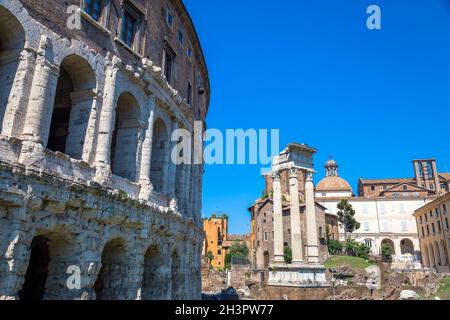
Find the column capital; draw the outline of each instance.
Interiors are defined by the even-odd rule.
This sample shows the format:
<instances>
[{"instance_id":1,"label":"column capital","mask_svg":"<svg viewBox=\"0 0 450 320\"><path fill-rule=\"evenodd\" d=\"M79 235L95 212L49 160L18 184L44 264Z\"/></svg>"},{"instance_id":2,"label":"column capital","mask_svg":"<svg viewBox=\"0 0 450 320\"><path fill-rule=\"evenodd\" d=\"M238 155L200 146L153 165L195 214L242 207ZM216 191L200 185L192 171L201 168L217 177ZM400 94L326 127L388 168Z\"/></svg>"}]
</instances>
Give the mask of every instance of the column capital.
<instances>
[{"instance_id":1,"label":"column capital","mask_svg":"<svg viewBox=\"0 0 450 320\"><path fill-rule=\"evenodd\" d=\"M274 183L275 181L278 182L280 181L281 177L280 171L274 171L272 174L272 178Z\"/></svg>"},{"instance_id":2,"label":"column capital","mask_svg":"<svg viewBox=\"0 0 450 320\"><path fill-rule=\"evenodd\" d=\"M307 171L306 174L306 181L308 182L312 182L313 180L313 178L314 172L310 171Z\"/></svg>"},{"instance_id":3,"label":"column capital","mask_svg":"<svg viewBox=\"0 0 450 320\"><path fill-rule=\"evenodd\" d=\"M291 179L298 178L297 172L298 174L298 169L294 167L292 168L290 168L289 171L289 178Z\"/></svg>"}]
</instances>

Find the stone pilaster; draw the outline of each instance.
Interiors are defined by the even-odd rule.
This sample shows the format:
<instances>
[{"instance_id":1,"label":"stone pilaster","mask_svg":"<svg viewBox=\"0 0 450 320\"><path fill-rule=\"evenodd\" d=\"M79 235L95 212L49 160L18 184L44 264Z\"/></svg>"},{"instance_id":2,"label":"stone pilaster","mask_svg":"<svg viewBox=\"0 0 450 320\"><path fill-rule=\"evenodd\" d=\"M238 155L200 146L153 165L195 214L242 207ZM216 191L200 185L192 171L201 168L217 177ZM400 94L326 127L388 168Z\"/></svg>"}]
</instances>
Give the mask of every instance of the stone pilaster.
<instances>
[{"instance_id":1,"label":"stone pilaster","mask_svg":"<svg viewBox=\"0 0 450 320\"><path fill-rule=\"evenodd\" d=\"M116 100L116 94L117 96L116 87L118 74L121 66L121 61L118 57L114 56L108 63L106 74L102 109L100 115L100 121L96 157L97 165L104 165L109 166L111 162L110 156L111 152L111 143L115 120Z\"/></svg>"},{"instance_id":2,"label":"stone pilaster","mask_svg":"<svg viewBox=\"0 0 450 320\"><path fill-rule=\"evenodd\" d=\"M283 233L283 227L282 204L282 198L281 189L280 172L273 172L273 216L274 220L273 224L274 228L274 255L273 259L274 263L284 263L284 256Z\"/></svg>"},{"instance_id":3,"label":"stone pilaster","mask_svg":"<svg viewBox=\"0 0 450 320\"><path fill-rule=\"evenodd\" d=\"M145 135L144 141L142 147L142 153L140 171L139 175L139 179L141 186L140 198L144 199L148 199L151 192L153 188L150 180L152 151L154 120L154 111L156 103L156 99L153 95L150 99L150 111L148 121L148 126Z\"/></svg>"},{"instance_id":4,"label":"stone pilaster","mask_svg":"<svg viewBox=\"0 0 450 320\"><path fill-rule=\"evenodd\" d=\"M318 237L315 208L313 175L312 172L308 172L305 187L306 216L307 232L307 248L308 262L316 264L320 261L319 260Z\"/></svg>"},{"instance_id":5,"label":"stone pilaster","mask_svg":"<svg viewBox=\"0 0 450 320\"><path fill-rule=\"evenodd\" d=\"M53 64L51 58L53 51L51 40L45 36L41 36L36 62L28 106L24 125L23 138L27 140L32 140L41 144L45 147L47 145L55 97L56 88L59 75L59 68Z\"/></svg>"},{"instance_id":6,"label":"stone pilaster","mask_svg":"<svg viewBox=\"0 0 450 320\"><path fill-rule=\"evenodd\" d=\"M292 168L289 172L290 198L290 210L291 234L292 256L292 264L299 264L303 263L303 249L301 228L300 215L300 209L298 181L297 168Z\"/></svg>"}]
</instances>

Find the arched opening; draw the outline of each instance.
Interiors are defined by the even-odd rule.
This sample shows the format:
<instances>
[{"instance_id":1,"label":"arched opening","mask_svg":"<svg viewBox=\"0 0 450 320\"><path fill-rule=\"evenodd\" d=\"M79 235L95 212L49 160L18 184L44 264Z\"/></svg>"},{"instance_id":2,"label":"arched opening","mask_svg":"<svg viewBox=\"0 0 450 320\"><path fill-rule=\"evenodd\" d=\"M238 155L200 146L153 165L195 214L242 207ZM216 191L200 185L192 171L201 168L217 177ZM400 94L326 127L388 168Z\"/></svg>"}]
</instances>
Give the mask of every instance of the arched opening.
<instances>
[{"instance_id":1,"label":"arched opening","mask_svg":"<svg viewBox=\"0 0 450 320\"><path fill-rule=\"evenodd\" d=\"M440 246L441 258L443 265L447 265L449 264L449 260L446 248L445 247L444 239L440 241Z\"/></svg>"},{"instance_id":2,"label":"arched opening","mask_svg":"<svg viewBox=\"0 0 450 320\"><path fill-rule=\"evenodd\" d=\"M25 281L22 288L18 293L20 300L42 300L44 295L46 281L47 281L48 274L49 254L48 239L42 236L37 236L32 241L30 258L25 277Z\"/></svg>"},{"instance_id":3,"label":"arched opening","mask_svg":"<svg viewBox=\"0 0 450 320\"><path fill-rule=\"evenodd\" d=\"M433 246L432 244L429 244L429 249L428 251L429 255L430 267L434 268L436 267L436 263L434 251Z\"/></svg>"},{"instance_id":4,"label":"arched opening","mask_svg":"<svg viewBox=\"0 0 450 320\"><path fill-rule=\"evenodd\" d=\"M20 53L24 47L25 41L25 33L23 27L14 15L4 7L0 6L0 88L0 134L2 130L4 118L7 106L9 102L11 90L13 86L14 80L18 69Z\"/></svg>"},{"instance_id":5,"label":"arched opening","mask_svg":"<svg viewBox=\"0 0 450 320\"><path fill-rule=\"evenodd\" d=\"M437 266L441 266L442 264L440 251L438 242L436 241L435 240L434 247L435 261Z\"/></svg>"},{"instance_id":6,"label":"arched opening","mask_svg":"<svg viewBox=\"0 0 450 320\"><path fill-rule=\"evenodd\" d=\"M65 237L58 233L52 232L39 235L34 237L30 246L30 257L29 262L25 276L24 284L18 294L21 300L61 299L61 291L66 289L66 282L67 278L66 269L69 265L74 265L76 257L73 255L74 249L70 246L69 242Z\"/></svg>"},{"instance_id":7,"label":"arched opening","mask_svg":"<svg viewBox=\"0 0 450 320\"><path fill-rule=\"evenodd\" d=\"M381 243L382 246L386 244L390 246L391 248L392 255L396 255L395 248L393 241L390 239L386 239L388 238L384 239L383 239Z\"/></svg>"},{"instance_id":8,"label":"arched opening","mask_svg":"<svg viewBox=\"0 0 450 320\"><path fill-rule=\"evenodd\" d=\"M426 245L422 248L424 249L422 256L422 261L423 259L422 263L424 264L424 267L431 267L429 259L429 255L427 246Z\"/></svg>"},{"instance_id":9,"label":"arched opening","mask_svg":"<svg viewBox=\"0 0 450 320\"><path fill-rule=\"evenodd\" d=\"M263 255L264 257L264 269L268 269L270 262L270 255L268 251L265 251Z\"/></svg>"},{"instance_id":10,"label":"arched opening","mask_svg":"<svg viewBox=\"0 0 450 320\"><path fill-rule=\"evenodd\" d=\"M157 245L153 245L148 248L145 254L144 263L144 276L143 281L142 296L143 300L159 300L165 298L166 279L162 274L161 269L164 265L163 258L159 249Z\"/></svg>"},{"instance_id":11,"label":"arched opening","mask_svg":"<svg viewBox=\"0 0 450 320\"><path fill-rule=\"evenodd\" d=\"M172 300L182 300L182 288L183 290L182 283L183 285L182 280L183 278L181 270L181 264L180 257L178 251L174 251L172 255L172 264L171 268L172 282L171 280L172 288Z\"/></svg>"},{"instance_id":12,"label":"arched opening","mask_svg":"<svg viewBox=\"0 0 450 320\"><path fill-rule=\"evenodd\" d=\"M80 57L75 55L71 55L62 60L56 91L49 137L47 146L50 150L57 151L64 153L75 159L82 159L84 145L94 97L94 91L96 87L96 82L95 73L87 61Z\"/></svg>"},{"instance_id":13,"label":"arched opening","mask_svg":"<svg viewBox=\"0 0 450 320\"><path fill-rule=\"evenodd\" d=\"M169 139L166 126L161 119L157 119L154 124L153 131L152 153L151 162L151 170L150 179L152 183L153 187L156 192L163 193L165 185L164 184L164 180L168 154L169 150Z\"/></svg>"},{"instance_id":14,"label":"arched opening","mask_svg":"<svg viewBox=\"0 0 450 320\"><path fill-rule=\"evenodd\" d=\"M413 242L409 239L405 239L407 238L400 240L400 244L401 254L409 254L413 255L415 254Z\"/></svg>"},{"instance_id":15,"label":"arched opening","mask_svg":"<svg viewBox=\"0 0 450 320\"><path fill-rule=\"evenodd\" d=\"M131 181L136 181L137 177L137 167L138 141L140 129L140 108L136 99L130 93L126 92L120 95L117 104L114 130L112 138L111 151L111 164L112 172L117 175L130 180Z\"/></svg>"},{"instance_id":16,"label":"arched opening","mask_svg":"<svg viewBox=\"0 0 450 320\"><path fill-rule=\"evenodd\" d=\"M115 239L110 241L106 244L102 254L102 264L94 286L94 292L95 290L97 300L119 300L123 299L123 290L127 275L127 262L125 242L121 239Z\"/></svg>"}]
</instances>

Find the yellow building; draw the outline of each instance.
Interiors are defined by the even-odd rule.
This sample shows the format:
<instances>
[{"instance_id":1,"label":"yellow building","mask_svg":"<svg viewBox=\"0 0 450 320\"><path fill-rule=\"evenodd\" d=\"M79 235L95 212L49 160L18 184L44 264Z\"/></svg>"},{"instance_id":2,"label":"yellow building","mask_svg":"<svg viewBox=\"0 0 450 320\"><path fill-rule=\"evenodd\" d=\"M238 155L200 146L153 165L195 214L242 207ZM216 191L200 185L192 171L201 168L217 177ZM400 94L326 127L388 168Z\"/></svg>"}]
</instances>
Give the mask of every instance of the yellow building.
<instances>
[{"instance_id":1,"label":"yellow building","mask_svg":"<svg viewBox=\"0 0 450 320\"><path fill-rule=\"evenodd\" d=\"M439 272L450 272L449 262L450 250L450 232L449 225L450 197L450 193L448 193L428 203L415 211L414 216L415 216L418 229L420 246L423 265L428 268L435 268Z\"/></svg>"},{"instance_id":2,"label":"yellow building","mask_svg":"<svg viewBox=\"0 0 450 320\"><path fill-rule=\"evenodd\" d=\"M225 257L229 248L229 245L227 240L228 234L228 217L224 216L214 217L214 216L208 219L204 219L203 223L205 235L205 240L203 253L206 257L210 251L214 257L211 261L211 265L215 268L224 268L225 262Z\"/></svg>"}]
</instances>

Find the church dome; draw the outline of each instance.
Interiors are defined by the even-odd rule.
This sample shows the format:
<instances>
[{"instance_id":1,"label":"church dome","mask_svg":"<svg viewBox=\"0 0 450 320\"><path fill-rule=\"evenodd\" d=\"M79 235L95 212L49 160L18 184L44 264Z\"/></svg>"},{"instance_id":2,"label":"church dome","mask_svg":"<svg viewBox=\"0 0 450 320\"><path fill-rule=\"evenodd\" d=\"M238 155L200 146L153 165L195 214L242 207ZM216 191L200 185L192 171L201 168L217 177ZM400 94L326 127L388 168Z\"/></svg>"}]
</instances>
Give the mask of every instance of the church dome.
<instances>
[{"instance_id":1,"label":"church dome","mask_svg":"<svg viewBox=\"0 0 450 320\"><path fill-rule=\"evenodd\" d=\"M328 176L324 178L317 184L316 191L352 191L352 189L350 185L347 181L343 179L338 176Z\"/></svg>"},{"instance_id":2,"label":"church dome","mask_svg":"<svg viewBox=\"0 0 450 320\"><path fill-rule=\"evenodd\" d=\"M349 183L345 180L339 177L338 170L338 165L336 161L335 162L330 155L330 159L325 163L326 176L318 184L315 190L319 192L326 191L345 191L352 192L352 189Z\"/></svg>"}]
</instances>

